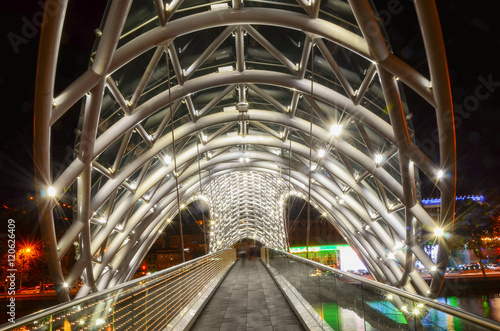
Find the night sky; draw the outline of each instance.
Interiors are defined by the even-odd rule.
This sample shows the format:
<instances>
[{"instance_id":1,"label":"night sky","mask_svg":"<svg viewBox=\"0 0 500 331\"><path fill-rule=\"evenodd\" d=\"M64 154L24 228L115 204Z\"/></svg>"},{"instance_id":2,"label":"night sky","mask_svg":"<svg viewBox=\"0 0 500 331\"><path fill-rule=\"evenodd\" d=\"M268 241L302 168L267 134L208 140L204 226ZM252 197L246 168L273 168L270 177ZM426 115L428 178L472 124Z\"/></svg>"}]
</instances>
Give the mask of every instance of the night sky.
<instances>
[{"instance_id":1,"label":"night sky","mask_svg":"<svg viewBox=\"0 0 500 331\"><path fill-rule=\"evenodd\" d=\"M446 46L456 118L458 158L458 195L471 195L484 194L494 205L500 202L499 190L500 150L498 142L500 127L500 72L497 59L500 53L499 20L500 7L497 0L489 0L480 2L450 1L437 1ZM0 75L0 89L2 93L2 106L3 120L0 145L0 157L2 168L0 175L0 196L2 204L18 204L33 195L33 167L32 163L33 127L33 103L39 35L37 26L34 30L26 29L27 22L37 22L42 9L37 1L1 1L2 68ZM94 30L99 27L106 1L70 1L67 26L63 40L60 75L56 84L57 92L66 86L86 70L89 56L94 40ZM413 3L407 0L374 1L380 11L385 9L387 26L394 53L420 71L425 72L424 52L415 21ZM422 143L420 135L430 133L435 126L433 111L417 96L405 90L413 117L418 142ZM61 145L60 158L74 143L73 128L59 127L57 132ZM15 49L9 39L12 35L27 36ZM424 191L425 198L438 193L433 191ZM483 86L489 81L488 87Z\"/></svg>"}]
</instances>

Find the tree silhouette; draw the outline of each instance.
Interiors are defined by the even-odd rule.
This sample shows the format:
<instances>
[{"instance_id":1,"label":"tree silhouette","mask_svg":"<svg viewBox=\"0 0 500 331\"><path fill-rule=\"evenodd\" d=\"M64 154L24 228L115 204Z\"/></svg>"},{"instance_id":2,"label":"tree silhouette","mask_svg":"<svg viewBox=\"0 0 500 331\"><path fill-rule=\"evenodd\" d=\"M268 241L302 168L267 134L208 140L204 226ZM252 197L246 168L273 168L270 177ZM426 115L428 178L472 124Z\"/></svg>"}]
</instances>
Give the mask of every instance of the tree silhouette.
<instances>
[{"instance_id":1,"label":"tree silhouette","mask_svg":"<svg viewBox=\"0 0 500 331\"><path fill-rule=\"evenodd\" d=\"M471 200L457 201L456 212L454 238L454 248L463 247L467 244L467 248L472 250L478 259L484 277L486 277L482 260L484 259L483 248L498 247L500 243L497 238L500 236L500 216L499 212L488 204Z\"/></svg>"}]
</instances>

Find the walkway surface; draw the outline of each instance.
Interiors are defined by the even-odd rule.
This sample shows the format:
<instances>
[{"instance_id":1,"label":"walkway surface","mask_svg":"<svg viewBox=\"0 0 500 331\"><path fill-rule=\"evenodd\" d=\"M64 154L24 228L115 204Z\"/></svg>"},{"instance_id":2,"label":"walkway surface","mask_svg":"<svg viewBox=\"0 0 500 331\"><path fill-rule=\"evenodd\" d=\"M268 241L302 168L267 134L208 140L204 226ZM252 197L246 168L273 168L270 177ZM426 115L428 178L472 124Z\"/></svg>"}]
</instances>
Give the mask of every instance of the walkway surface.
<instances>
[{"instance_id":1,"label":"walkway surface","mask_svg":"<svg viewBox=\"0 0 500 331\"><path fill-rule=\"evenodd\" d=\"M238 261L231 270L198 318L191 330L204 331L218 330L223 331L255 330L264 331L287 331L304 330L299 320L266 269L258 259L251 259L244 262Z\"/></svg>"}]
</instances>

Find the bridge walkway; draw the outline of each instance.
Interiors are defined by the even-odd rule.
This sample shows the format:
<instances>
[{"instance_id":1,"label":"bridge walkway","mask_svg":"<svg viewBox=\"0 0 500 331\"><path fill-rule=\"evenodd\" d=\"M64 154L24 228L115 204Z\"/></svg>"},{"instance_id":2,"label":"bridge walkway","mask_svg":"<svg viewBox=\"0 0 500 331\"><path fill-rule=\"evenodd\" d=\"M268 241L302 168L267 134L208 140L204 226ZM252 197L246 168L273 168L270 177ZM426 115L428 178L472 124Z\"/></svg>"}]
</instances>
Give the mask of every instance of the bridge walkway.
<instances>
[{"instance_id":1,"label":"bridge walkway","mask_svg":"<svg viewBox=\"0 0 500 331\"><path fill-rule=\"evenodd\" d=\"M258 259L249 259L245 261L238 260L207 304L191 329L198 331L216 330L225 331L255 330L264 331L292 331L304 329L291 307L266 269Z\"/></svg>"}]
</instances>

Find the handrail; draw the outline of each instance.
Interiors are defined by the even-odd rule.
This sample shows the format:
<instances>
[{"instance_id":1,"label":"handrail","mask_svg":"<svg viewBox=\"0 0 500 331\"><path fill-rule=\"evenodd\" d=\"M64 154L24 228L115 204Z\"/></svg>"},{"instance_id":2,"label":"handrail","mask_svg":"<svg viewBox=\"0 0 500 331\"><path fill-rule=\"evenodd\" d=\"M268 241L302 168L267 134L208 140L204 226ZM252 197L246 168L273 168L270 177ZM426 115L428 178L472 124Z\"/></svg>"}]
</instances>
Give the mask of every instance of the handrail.
<instances>
[{"instance_id":1,"label":"handrail","mask_svg":"<svg viewBox=\"0 0 500 331\"><path fill-rule=\"evenodd\" d=\"M162 277L167 276L186 267L190 267L203 260L209 260L217 256L222 256L226 252L232 251L234 249L226 249L203 256L187 261L175 266L160 271L153 274L144 276L115 286L105 290L93 293L81 298L55 305L49 308L38 311L36 313L24 316L16 320L15 324L7 323L0 326L0 331L7 330L19 325L31 323L38 320L43 317L57 313L96 299L99 299L108 295L119 294L121 290L128 289L137 285L155 285L157 280L160 282Z\"/></svg>"},{"instance_id":2,"label":"handrail","mask_svg":"<svg viewBox=\"0 0 500 331\"><path fill-rule=\"evenodd\" d=\"M459 308L454 307L444 303L440 303L431 299L413 293L407 292L398 288L372 280L356 275L345 272L308 259L285 252L267 248L268 249L300 261L300 262L311 265L311 266L336 273L341 275L375 287L398 295L417 302L425 304L429 307L448 313L455 316L475 323L480 325L498 330L500 330L500 323L482 316L471 313Z\"/></svg>"}]
</instances>

